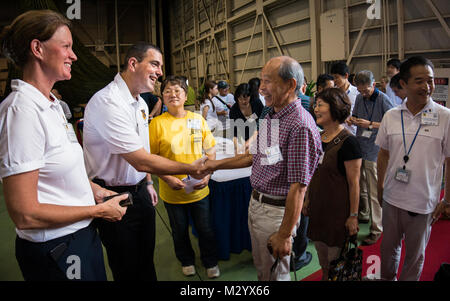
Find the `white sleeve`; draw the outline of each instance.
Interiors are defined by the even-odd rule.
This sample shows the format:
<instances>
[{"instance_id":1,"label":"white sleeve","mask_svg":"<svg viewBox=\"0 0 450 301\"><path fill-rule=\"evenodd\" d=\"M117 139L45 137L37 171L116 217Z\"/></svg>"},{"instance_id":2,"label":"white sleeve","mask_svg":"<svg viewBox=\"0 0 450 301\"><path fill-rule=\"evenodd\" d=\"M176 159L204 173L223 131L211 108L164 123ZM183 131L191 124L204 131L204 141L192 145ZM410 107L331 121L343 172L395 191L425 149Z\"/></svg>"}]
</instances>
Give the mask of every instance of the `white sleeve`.
<instances>
[{"instance_id":1,"label":"white sleeve","mask_svg":"<svg viewBox=\"0 0 450 301\"><path fill-rule=\"evenodd\" d=\"M144 147L144 146L136 130L137 124L134 123L135 117L131 116L118 105L107 101L106 99L97 99L97 101L92 108L92 111L86 113L91 115L89 119L94 126L98 135L100 135L109 150L112 154L124 154L136 151Z\"/></svg>"},{"instance_id":2,"label":"white sleeve","mask_svg":"<svg viewBox=\"0 0 450 301\"><path fill-rule=\"evenodd\" d=\"M38 169L44 167L44 163L45 145L46 141L45 132L39 120L38 112L26 107L22 107L11 106L7 110L0 133L0 176L1 178Z\"/></svg>"},{"instance_id":3,"label":"white sleeve","mask_svg":"<svg viewBox=\"0 0 450 301\"><path fill-rule=\"evenodd\" d=\"M385 113L381 122L381 124L378 130L377 136L375 142L375 144L379 146L381 148L387 150L389 150L388 136L387 132L389 120L389 112Z\"/></svg>"},{"instance_id":4,"label":"white sleeve","mask_svg":"<svg viewBox=\"0 0 450 301\"><path fill-rule=\"evenodd\" d=\"M447 127L447 130L445 131L445 135L443 143L443 151L445 158L449 158L450 156L450 136L449 138L450 132L450 117L446 119L448 120L446 127ZM446 111L447 115L450 115L450 111Z\"/></svg>"}]
</instances>

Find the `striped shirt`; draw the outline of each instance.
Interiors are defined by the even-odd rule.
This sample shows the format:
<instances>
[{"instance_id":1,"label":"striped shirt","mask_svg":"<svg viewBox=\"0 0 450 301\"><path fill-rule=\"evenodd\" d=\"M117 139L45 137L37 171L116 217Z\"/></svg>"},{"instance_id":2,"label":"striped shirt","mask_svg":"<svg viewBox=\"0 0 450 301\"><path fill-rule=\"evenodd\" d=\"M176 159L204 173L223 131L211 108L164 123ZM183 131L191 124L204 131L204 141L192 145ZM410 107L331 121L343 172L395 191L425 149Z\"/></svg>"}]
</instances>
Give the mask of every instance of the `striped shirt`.
<instances>
[{"instance_id":1,"label":"striped shirt","mask_svg":"<svg viewBox=\"0 0 450 301\"><path fill-rule=\"evenodd\" d=\"M262 193L277 196L287 196L291 183L300 183L308 185L317 166L319 158L322 152L320 135L312 116L302 107L300 98L287 106L277 113L272 110L260 120L260 128L258 134L257 142L251 150L253 157L251 180L252 187ZM270 165L265 151L278 145L282 157L280 161Z\"/></svg>"}]
</instances>

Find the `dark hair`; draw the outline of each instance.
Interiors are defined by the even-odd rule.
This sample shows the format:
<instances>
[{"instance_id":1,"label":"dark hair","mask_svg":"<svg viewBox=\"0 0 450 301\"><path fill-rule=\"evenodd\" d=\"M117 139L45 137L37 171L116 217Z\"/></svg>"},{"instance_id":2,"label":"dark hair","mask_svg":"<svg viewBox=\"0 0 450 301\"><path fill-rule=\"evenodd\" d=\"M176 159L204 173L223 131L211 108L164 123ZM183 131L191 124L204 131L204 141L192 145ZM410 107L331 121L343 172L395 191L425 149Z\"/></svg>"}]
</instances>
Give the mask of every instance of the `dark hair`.
<instances>
[{"instance_id":1,"label":"dark hair","mask_svg":"<svg viewBox=\"0 0 450 301\"><path fill-rule=\"evenodd\" d=\"M145 59L148 50L151 49L156 51L162 54L162 52L159 47L153 45L146 42L137 42L137 43L131 46L128 50L125 57L124 64L124 70L127 70L128 66L128 62L132 57L136 58L137 61L140 62Z\"/></svg>"},{"instance_id":2,"label":"dark hair","mask_svg":"<svg viewBox=\"0 0 450 301\"><path fill-rule=\"evenodd\" d=\"M324 90L316 95L315 100L321 99L330 105L330 113L333 121L339 121L337 122L342 123L347 119L350 114L351 110L351 103L348 97L347 93L338 88L330 88Z\"/></svg>"},{"instance_id":3,"label":"dark hair","mask_svg":"<svg viewBox=\"0 0 450 301\"><path fill-rule=\"evenodd\" d=\"M391 59L387 62L387 66L392 66L396 68L398 70L399 70L401 65L401 61L398 59L397 59L393 58L395 59Z\"/></svg>"},{"instance_id":4,"label":"dark hair","mask_svg":"<svg viewBox=\"0 0 450 301\"><path fill-rule=\"evenodd\" d=\"M210 90L214 88L217 84L215 81L207 80L204 85L204 92L203 97L201 103L204 104L206 99L208 99L208 95ZM215 111L215 107L214 103L212 99L210 99L210 103L211 101L213 111Z\"/></svg>"},{"instance_id":5,"label":"dark hair","mask_svg":"<svg viewBox=\"0 0 450 301\"><path fill-rule=\"evenodd\" d=\"M410 73L410 69L415 66L419 65L426 66L430 66L434 71L434 66L430 60L422 56L415 56L409 58L401 64L399 73L400 75L400 79L404 80L407 83L411 75Z\"/></svg>"},{"instance_id":6,"label":"dark hair","mask_svg":"<svg viewBox=\"0 0 450 301\"><path fill-rule=\"evenodd\" d=\"M400 84L400 74L398 73L392 77L389 83L390 87L393 88L402 89L401 85Z\"/></svg>"},{"instance_id":7,"label":"dark hair","mask_svg":"<svg viewBox=\"0 0 450 301\"><path fill-rule=\"evenodd\" d=\"M346 63L342 61L341 61L334 63L331 67L330 74L338 74L342 76L345 76L346 74L350 74L349 69Z\"/></svg>"},{"instance_id":8,"label":"dark hair","mask_svg":"<svg viewBox=\"0 0 450 301\"><path fill-rule=\"evenodd\" d=\"M247 97L251 95L250 87L249 84L245 83L241 83L236 89L234 95L235 102L238 103L238 99L240 96Z\"/></svg>"},{"instance_id":9,"label":"dark hair","mask_svg":"<svg viewBox=\"0 0 450 301\"><path fill-rule=\"evenodd\" d=\"M0 36L0 52L8 59L18 67L23 68L28 61L30 53L30 44L32 40L36 39L42 42L48 41L61 26L67 26L70 30L71 26L70 21L60 14L51 10L30 10L16 17L12 23L4 28Z\"/></svg>"},{"instance_id":10,"label":"dark hair","mask_svg":"<svg viewBox=\"0 0 450 301\"><path fill-rule=\"evenodd\" d=\"M186 83L186 77L183 76L179 76L171 75L167 77L166 78L161 85L161 92L162 94L164 90L167 85L179 85L185 92L187 96L188 91L188 87Z\"/></svg>"},{"instance_id":11,"label":"dark hair","mask_svg":"<svg viewBox=\"0 0 450 301\"><path fill-rule=\"evenodd\" d=\"M317 87L325 88L324 87L326 86L327 82L327 81L334 80L333 76L332 76L329 74L320 74L317 78L317 84L316 82Z\"/></svg>"}]
</instances>

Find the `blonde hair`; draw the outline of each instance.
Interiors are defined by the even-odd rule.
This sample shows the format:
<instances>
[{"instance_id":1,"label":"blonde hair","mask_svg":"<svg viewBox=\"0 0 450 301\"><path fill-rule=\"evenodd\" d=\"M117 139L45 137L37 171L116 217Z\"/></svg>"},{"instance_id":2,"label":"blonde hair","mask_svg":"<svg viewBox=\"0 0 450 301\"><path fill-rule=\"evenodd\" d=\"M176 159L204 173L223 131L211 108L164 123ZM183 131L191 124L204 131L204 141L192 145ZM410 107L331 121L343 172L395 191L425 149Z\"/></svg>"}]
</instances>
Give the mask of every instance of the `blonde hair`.
<instances>
[{"instance_id":1,"label":"blonde hair","mask_svg":"<svg viewBox=\"0 0 450 301\"><path fill-rule=\"evenodd\" d=\"M49 40L60 26L64 26L71 27L70 21L60 14L51 10L32 10L24 13L15 18L11 24L5 27L0 35L0 51L3 55L17 66L22 68L29 61L30 49L30 44L32 40L37 39L43 42Z\"/></svg>"}]
</instances>

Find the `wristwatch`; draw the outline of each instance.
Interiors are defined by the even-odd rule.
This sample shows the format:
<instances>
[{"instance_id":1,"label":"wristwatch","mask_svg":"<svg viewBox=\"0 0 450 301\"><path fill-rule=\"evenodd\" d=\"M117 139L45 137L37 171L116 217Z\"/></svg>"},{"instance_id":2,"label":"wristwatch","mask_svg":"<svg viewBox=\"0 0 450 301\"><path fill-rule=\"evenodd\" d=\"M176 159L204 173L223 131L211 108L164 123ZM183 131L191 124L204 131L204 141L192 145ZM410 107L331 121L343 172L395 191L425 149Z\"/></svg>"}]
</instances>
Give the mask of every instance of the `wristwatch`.
<instances>
[{"instance_id":1,"label":"wristwatch","mask_svg":"<svg viewBox=\"0 0 450 301\"><path fill-rule=\"evenodd\" d=\"M371 131L373 128L372 121L370 121L370 123L368 127Z\"/></svg>"},{"instance_id":2,"label":"wristwatch","mask_svg":"<svg viewBox=\"0 0 450 301\"><path fill-rule=\"evenodd\" d=\"M155 183L151 180L150 180L146 182L147 187L148 185L152 185Z\"/></svg>"},{"instance_id":3,"label":"wristwatch","mask_svg":"<svg viewBox=\"0 0 450 301\"><path fill-rule=\"evenodd\" d=\"M352 213L351 212L350 217L358 217L358 213Z\"/></svg>"}]
</instances>

